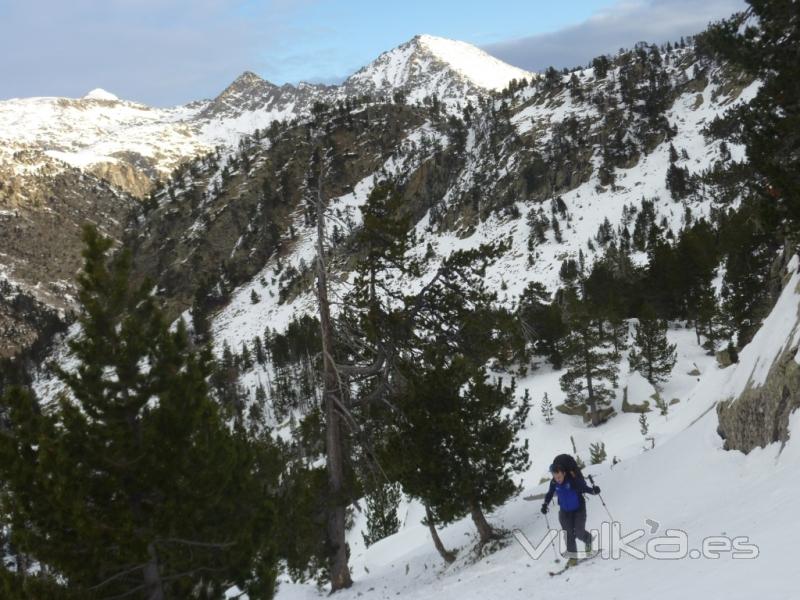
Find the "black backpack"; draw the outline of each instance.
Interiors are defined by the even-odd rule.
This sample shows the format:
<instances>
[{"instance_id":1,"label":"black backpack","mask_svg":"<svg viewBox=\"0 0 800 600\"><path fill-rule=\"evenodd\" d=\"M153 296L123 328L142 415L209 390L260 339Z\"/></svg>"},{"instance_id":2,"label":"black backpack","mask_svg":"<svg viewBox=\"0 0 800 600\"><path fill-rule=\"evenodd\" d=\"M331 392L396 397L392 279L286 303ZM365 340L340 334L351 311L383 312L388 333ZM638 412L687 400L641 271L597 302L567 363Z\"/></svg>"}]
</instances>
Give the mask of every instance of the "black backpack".
<instances>
[{"instance_id":1,"label":"black backpack","mask_svg":"<svg viewBox=\"0 0 800 600\"><path fill-rule=\"evenodd\" d=\"M583 481L584 478L576 460L572 455L566 454L560 454L554 458L553 465L556 465L562 468L566 473L572 473Z\"/></svg>"}]
</instances>

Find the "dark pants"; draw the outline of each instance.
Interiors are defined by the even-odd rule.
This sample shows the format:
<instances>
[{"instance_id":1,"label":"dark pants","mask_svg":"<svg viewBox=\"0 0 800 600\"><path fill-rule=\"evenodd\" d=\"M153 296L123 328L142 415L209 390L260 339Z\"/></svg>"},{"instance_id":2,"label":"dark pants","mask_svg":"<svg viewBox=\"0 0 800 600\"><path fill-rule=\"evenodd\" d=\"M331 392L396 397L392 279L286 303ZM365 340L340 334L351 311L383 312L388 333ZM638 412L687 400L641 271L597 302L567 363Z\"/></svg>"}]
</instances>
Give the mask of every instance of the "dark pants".
<instances>
[{"instance_id":1,"label":"dark pants","mask_svg":"<svg viewBox=\"0 0 800 600\"><path fill-rule=\"evenodd\" d=\"M559 512L559 520L561 527L565 530L567 539L567 553L577 553L576 538L586 543L592 542L592 536L585 528L587 516L585 506L576 511L568 512L561 510Z\"/></svg>"}]
</instances>

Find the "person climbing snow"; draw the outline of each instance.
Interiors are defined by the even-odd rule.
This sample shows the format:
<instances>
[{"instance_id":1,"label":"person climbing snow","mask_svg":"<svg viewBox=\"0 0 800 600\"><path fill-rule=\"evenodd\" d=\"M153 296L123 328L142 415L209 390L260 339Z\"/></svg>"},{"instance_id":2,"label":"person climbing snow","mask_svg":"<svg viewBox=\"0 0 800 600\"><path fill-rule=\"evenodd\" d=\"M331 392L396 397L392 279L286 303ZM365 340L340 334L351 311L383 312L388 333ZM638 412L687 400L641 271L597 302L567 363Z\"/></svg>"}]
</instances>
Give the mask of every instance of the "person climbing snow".
<instances>
[{"instance_id":1,"label":"person climbing snow","mask_svg":"<svg viewBox=\"0 0 800 600\"><path fill-rule=\"evenodd\" d=\"M585 543L587 554L592 552L592 535L585 529L587 514L584 493L593 494L599 494L601 490L597 485L588 486L582 475L575 459L569 455L558 455L550 466L550 471L553 477L541 508L543 514L548 513L548 505L556 493L559 506L559 522L567 537L567 546L568 566L573 566L577 564L577 551L576 538Z\"/></svg>"}]
</instances>

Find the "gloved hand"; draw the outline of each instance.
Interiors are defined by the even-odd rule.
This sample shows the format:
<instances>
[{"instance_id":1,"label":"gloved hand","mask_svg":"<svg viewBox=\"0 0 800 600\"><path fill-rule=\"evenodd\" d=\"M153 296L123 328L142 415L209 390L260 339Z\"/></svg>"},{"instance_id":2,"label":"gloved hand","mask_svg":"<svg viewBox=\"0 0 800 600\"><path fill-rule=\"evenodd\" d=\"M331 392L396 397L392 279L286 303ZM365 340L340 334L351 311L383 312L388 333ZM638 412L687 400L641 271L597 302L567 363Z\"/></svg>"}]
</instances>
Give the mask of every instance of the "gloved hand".
<instances>
[{"instance_id":1,"label":"gloved hand","mask_svg":"<svg viewBox=\"0 0 800 600\"><path fill-rule=\"evenodd\" d=\"M597 495L598 494L602 491L601 490L598 486L594 485L592 488L592 490L593 494Z\"/></svg>"},{"instance_id":2,"label":"gloved hand","mask_svg":"<svg viewBox=\"0 0 800 600\"><path fill-rule=\"evenodd\" d=\"M542 504L541 508L541 512L542 514L546 514L548 512L548 508L547 504Z\"/></svg>"}]
</instances>

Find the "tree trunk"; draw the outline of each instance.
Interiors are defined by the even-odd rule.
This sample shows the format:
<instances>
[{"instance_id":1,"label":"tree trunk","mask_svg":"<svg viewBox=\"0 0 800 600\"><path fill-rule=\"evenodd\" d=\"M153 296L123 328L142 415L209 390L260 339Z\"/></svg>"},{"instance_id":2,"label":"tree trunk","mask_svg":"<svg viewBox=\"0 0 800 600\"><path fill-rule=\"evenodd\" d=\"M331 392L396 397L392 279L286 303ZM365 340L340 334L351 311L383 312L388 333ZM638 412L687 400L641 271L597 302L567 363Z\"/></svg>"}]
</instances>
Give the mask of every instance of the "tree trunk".
<instances>
[{"instance_id":1,"label":"tree trunk","mask_svg":"<svg viewBox=\"0 0 800 600\"><path fill-rule=\"evenodd\" d=\"M428 505L425 505L426 519L433 542L436 549L444 561L449 564L455 561L455 552L449 551L445 548L441 540L435 527L434 519L431 511Z\"/></svg>"},{"instance_id":2,"label":"tree trunk","mask_svg":"<svg viewBox=\"0 0 800 600\"><path fill-rule=\"evenodd\" d=\"M17 553L15 558L17 573L23 580L27 578L28 574L29 566L28 556L23 553Z\"/></svg>"},{"instance_id":3,"label":"tree trunk","mask_svg":"<svg viewBox=\"0 0 800 600\"><path fill-rule=\"evenodd\" d=\"M331 592L350 587L353 583L349 571L345 533L345 504L343 492L344 480L344 460L340 418L340 414L337 408L338 380L333 359L333 334L328 296L326 267L324 253L324 207L322 201L320 176L317 195L317 291L320 317L324 376L324 390L323 394L326 418L326 462L328 474L330 504L327 520L327 534L330 550L330 564Z\"/></svg>"},{"instance_id":4,"label":"tree trunk","mask_svg":"<svg viewBox=\"0 0 800 600\"><path fill-rule=\"evenodd\" d=\"M147 547L149 558L143 570L144 581L146 585L147 600L165 600L164 592L158 565L158 559L154 543L150 542Z\"/></svg>"},{"instance_id":5,"label":"tree trunk","mask_svg":"<svg viewBox=\"0 0 800 600\"><path fill-rule=\"evenodd\" d=\"M489 542L495 535L494 531L486 519L478 503L472 500L471 505L471 517L478 531L480 540L479 539L480 546L482 546Z\"/></svg>"},{"instance_id":6,"label":"tree trunk","mask_svg":"<svg viewBox=\"0 0 800 600\"><path fill-rule=\"evenodd\" d=\"M586 376L587 380L587 390L588 398L587 403L589 406L592 426L599 426L599 415L597 410L596 401L594 397L593 382L592 380L591 369L587 367L587 372Z\"/></svg>"}]
</instances>

